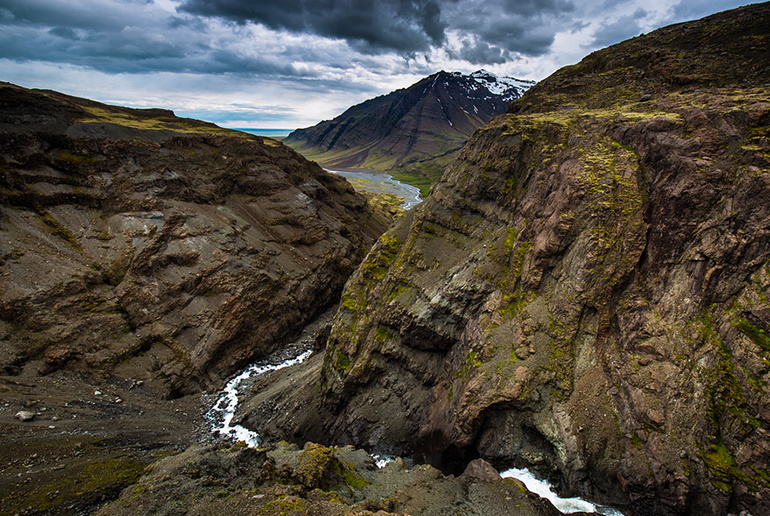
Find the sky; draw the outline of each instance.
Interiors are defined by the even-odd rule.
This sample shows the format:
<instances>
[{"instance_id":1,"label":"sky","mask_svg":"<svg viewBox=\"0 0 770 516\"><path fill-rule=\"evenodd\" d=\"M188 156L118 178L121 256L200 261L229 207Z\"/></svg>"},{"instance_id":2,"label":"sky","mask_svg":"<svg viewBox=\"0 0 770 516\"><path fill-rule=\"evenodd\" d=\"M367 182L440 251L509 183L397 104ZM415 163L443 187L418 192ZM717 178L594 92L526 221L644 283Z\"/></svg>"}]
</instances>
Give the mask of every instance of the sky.
<instances>
[{"instance_id":1,"label":"sky","mask_svg":"<svg viewBox=\"0 0 770 516\"><path fill-rule=\"evenodd\" d=\"M699 18L749 3L730 0L105 0L0 0L0 80L26 87L50 89L111 104L172 109L178 115L210 121L224 127L295 129L333 118L354 104L410 85L439 70L469 73L483 68L498 75L541 81L562 66L576 63L590 52L666 25Z\"/></svg>"}]
</instances>

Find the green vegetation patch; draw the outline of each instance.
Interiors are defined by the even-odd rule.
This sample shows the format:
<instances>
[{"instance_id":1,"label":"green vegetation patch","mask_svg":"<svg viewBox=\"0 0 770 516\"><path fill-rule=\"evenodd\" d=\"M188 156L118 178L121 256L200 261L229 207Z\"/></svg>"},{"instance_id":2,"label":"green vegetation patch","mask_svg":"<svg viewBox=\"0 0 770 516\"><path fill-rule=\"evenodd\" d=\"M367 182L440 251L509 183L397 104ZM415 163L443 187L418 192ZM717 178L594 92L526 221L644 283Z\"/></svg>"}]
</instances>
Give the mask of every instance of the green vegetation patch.
<instances>
[{"instance_id":1,"label":"green vegetation patch","mask_svg":"<svg viewBox=\"0 0 770 516\"><path fill-rule=\"evenodd\" d=\"M337 351L336 355L337 357L337 365L339 369L346 370L350 369L351 365L350 357L344 353Z\"/></svg>"},{"instance_id":2,"label":"green vegetation patch","mask_svg":"<svg viewBox=\"0 0 770 516\"><path fill-rule=\"evenodd\" d=\"M481 366L482 362L475 351L469 351L465 358L461 369L457 371L455 375L455 379L462 379L464 382L468 378L472 370Z\"/></svg>"},{"instance_id":3,"label":"green vegetation patch","mask_svg":"<svg viewBox=\"0 0 770 516\"><path fill-rule=\"evenodd\" d=\"M706 416L709 426L708 444L699 443L700 455L709 470L711 485L725 492L731 492L734 480L740 482L753 492L757 492L759 484L767 487L768 483L760 476L750 476L738 467L722 436L722 424L731 425L732 433L745 435L761 424L746 410L747 402L739 380L736 375L730 350L720 337L712 316L707 314L703 316L699 322L700 340L713 345L719 353L714 367L704 371L707 382L706 392L709 402ZM761 340L763 334L748 321L738 320L734 324L739 330L744 331L753 339L752 334ZM728 417L733 423L723 423Z\"/></svg>"},{"instance_id":4,"label":"green vegetation patch","mask_svg":"<svg viewBox=\"0 0 770 516\"><path fill-rule=\"evenodd\" d=\"M76 501L80 504L92 503L100 500L105 496L110 497L118 494L124 487L137 481L148 464L122 458L91 462L72 468L50 480L28 490L22 489L0 495L1 514L36 513L53 510L57 507Z\"/></svg>"},{"instance_id":5,"label":"green vegetation patch","mask_svg":"<svg viewBox=\"0 0 770 516\"><path fill-rule=\"evenodd\" d=\"M176 117L170 112L162 112L158 110L154 113L149 110L133 110L129 108L87 104L80 106L88 113L88 117L77 122L84 123L102 124L109 123L139 130L165 130L183 133L204 134L220 134L248 139L252 137L244 132L218 127L214 124L196 120Z\"/></svg>"},{"instance_id":6,"label":"green vegetation patch","mask_svg":"<svg viewBox=\"0 0 770 516\"><path fill-rule=\"evenodd\" d=\"M362 271L371 278L377 281L381 281L387 273L389 268L397 258L401 243L393 236L385 233L380 239L374 252L370 254L361 266Z\"/></svg>"},{"instance_id":7,"label":"green vegetation patch","mask_svg":"<svg viewBox=\"0 0 770 516\"><path fill-rule=\"evenodd\" d=\"M764 330L758 327L746 319L738 319L737 321L733 321L732 325L748 337L759 347L766 352L770 352L770 336L768 336Z\"/></svg>"},{"instance_id":8,"label":"green vegetation patch","mask_svg":"<svg viewBox=\"0 0 770 516\"><path fill-rule=\"evenodd\" d=\"M38 214L48 228L51 234L63 240L79 252L84 253L84 250L73 233L65 226L59 222L49 214L46 212L42 212Z\"/></svg>"},{"instance_id":9,"label":"green vegetation patch","mask_svg":"<svg viewBox=\"0 0 770 516\"><path fill-rule=\"evenodd\" d=\"M60 149L58 158L62 161L69 163L80 165L88 165L92 164L96 162L96 157L89 155L85 155L81 156L75 155L70 151L66 149Z\"/></svg>"},{"instance_id":10,"label":"green vegetation patch","mask_svg":"<svg viewBox=\"0 0 770 516\"><path fill-rule=\"evenodd\" d=\"M305 486L311 488L333 489L345 485L355 488L360 488L369 483L357 471L352 464L342 462L334 453L333 449L309 442L301 453L300 460L295 469Z\"/></svg>"}]
</instances>

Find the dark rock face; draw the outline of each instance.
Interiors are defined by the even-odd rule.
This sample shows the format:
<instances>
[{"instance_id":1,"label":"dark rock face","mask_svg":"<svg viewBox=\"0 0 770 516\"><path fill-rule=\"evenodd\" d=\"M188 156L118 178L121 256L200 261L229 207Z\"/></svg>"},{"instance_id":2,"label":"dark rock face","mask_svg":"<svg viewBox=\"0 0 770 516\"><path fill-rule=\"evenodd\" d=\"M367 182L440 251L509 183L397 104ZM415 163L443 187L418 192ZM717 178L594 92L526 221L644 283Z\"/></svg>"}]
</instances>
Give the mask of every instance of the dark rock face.
<instances>
[{"instance_id":1,"label":"dark rock face","mask_svg":"<svg viewBox=\"0 0 770 516\"><path fill-rule=\"evenodd\" d=\"M667 28L600 51L535 86L504 114L477 131L424 203L382 237L347 284L329 339L319 378L326 410L328 440L406 453L455 472L477 456L497 465L520 461L560 481L563 492L628 507L638 515L768 513L770 496L770 383L770 139L770 4L760 4Z\"/></svg>"},{"instance_id":2,"label":"dark rock face","mask_svg":"<svg viewBox=\"0 0 770 516\"><path fill-rule=\"evenodd\" d=\"M377 170L402 170L435 180L440 176L443 166L451 162L474 131L493 117L503 113L511 101L520 97L534 82L497 77L482 70L466 76L458 72L448 73L442 71L430 76L407 88L373 99L352 107L333 120L322 122L310 128L295 130L284 142L325 166L336 167L367 168Z\"/></svg>"},{"instance_id":3,"label":"dark rock face","mask_svg":"<svg viewBox=\"0 0 770 516\"><path fill-rule=\"evenodd\" d=\"M336 301L345 280L389 220L373 213L347 182L327 173L278 142L218 128L212 124L174 117L170 111L116 108L51 92L27 90L3 83L0 90L0 365L6 374L15 374L28 360L43 358L42 375L63 367L86 374L97 381L110 375L143 380L160 396L174 396L221 384L223 378L248 361L274 350L318 312Z\"/></svg>"},{"instance_id":4,"label":"dark rock face","mask_svg":"<svg viewBox=\"0 0 770 516\"><path fill-rule=\"evenodd\" d=\"M124 491L119 499L96 513L101 516L135 515L177 513L233 515L251 514L270 515L292 514L366 516L393 516L407 514L435 515L450 514L459 516L482 514L493 516L557 516L561 514L551 503L527 491L524 486L510 479L502 479L490 465L476 467L460 478L446 477L430 466L418 466L410 470L401 458L379 470L368 453L350 448L326 448L309 442L302 449L283 443L270 451L219 447L193 447L178 456L159 461L139 482Z\"/></svg>"}]
</instances>

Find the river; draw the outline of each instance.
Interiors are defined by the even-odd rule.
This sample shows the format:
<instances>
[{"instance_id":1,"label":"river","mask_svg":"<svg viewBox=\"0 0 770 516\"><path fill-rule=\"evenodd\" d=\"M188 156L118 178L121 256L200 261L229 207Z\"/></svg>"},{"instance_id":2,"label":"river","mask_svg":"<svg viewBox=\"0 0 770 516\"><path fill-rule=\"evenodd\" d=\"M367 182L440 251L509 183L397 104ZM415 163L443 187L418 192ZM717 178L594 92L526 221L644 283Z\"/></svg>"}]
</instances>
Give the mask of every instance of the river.
<instances>
[{"instance_id":1,"label":"river","mask_svg":"<svg viewBox=\"0 0 770 516\"><path fill-rule=\"evenodd\" d=\"M318 330L332 320L337 307L332 307L308 325L297 340L268 357L246 368L228 382L208 412L207 417L211 432L214 436L232 441L243 441L248 447L258 447L260 442L258 433L233 422L241 398L249 393L257 377L268 374L279 369L295 366L301 363L311 355L315 335ZM526 469L512 469L501 472L502 477L513 477L522 481L529 490L548 500L564 514L568 514L581 511L598 513L607 516L624 516L621 512L613 508L594 504L578 498L561 499L546 481L538 479ZM379 467L384 467L394 457L382 456L374 456Z\"/></svg>"},{"instance_id":2,"label":"river","mask_svg":"<svg viewBox=\"0 0 770 516\"><path fill-rule=\"evenodd\" d=\"M350 169L342 170L325 169L329 172L345 177L353 186L358 191L370 192L378 194L383 193L392 193L404 199L400 208L407 210L418 204L422 201L419 188L400 182L387 173L379 171Z\"/></svg>"}]
</instances>

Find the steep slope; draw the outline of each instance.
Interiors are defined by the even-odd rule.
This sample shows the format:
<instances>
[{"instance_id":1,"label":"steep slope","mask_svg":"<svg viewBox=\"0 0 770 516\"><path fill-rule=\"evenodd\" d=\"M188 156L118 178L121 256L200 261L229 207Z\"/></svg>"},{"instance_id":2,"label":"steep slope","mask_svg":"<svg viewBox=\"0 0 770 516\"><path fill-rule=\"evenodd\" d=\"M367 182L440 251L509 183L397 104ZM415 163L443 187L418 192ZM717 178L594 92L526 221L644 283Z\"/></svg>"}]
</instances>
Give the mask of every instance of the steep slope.
<instances>
[{"instance_id":1,"label":"steep slope","mask_svg":"<svg viewBox=\"0 0 770 516\"><path fill-rule=\"evenodd\" d=\"M412 183L422 187L426 195L429 184L440 176L444 166L452 161L473 132L494 116L504 113L509 103L520 96L533 82L495 76L482 70L469 75L441 71L422 80L406 89L399 90L352 107L333 120L322 122L313 127L292 132L284 141L307 157L327 167L360 168L376 170L397 171L408 174Z\"/></svg>"},{"instance_id":2,"label":"steep slope","mask_svg":"<svg viewBox=\"0 0 770 516\"><path fill-rule=\"evenodd\" d=\"M509 111L477 131L425 201L381 238L346 286L318 373L319 394L309 388L270 400L285 415L258 428L301 440L307 435L400 453L455 471L476 455L499 465L523 462L556 480L564 492L632 508L635 515L722 515L731 512L770 513L770 234L770 4L764 3L661 29L592 54L578 64L562 69L527 92ZM301 410L305 402L323 403L325 412ZM258 398L249 410L259 414Z\"/></svg>"},{"instance_id":3,"label":"steep slope","mask_svg":"<svg viewBox=\"0 0 770 516\"><path fill-rule=\"evenodd\" d=\"M317 312L335 301L346 278L389 221L371 214L365 201L346 181L327 173L280 143L177 117L168 111L119 108L51 92L28 90L4 83L0 87L0 242L0 370L15 375L32 362L43 375L64 367L99 380L111 375L143 381L162 398L220 385L223 378L246 362L273 350Z\"/></svg>"}]
</instances>

